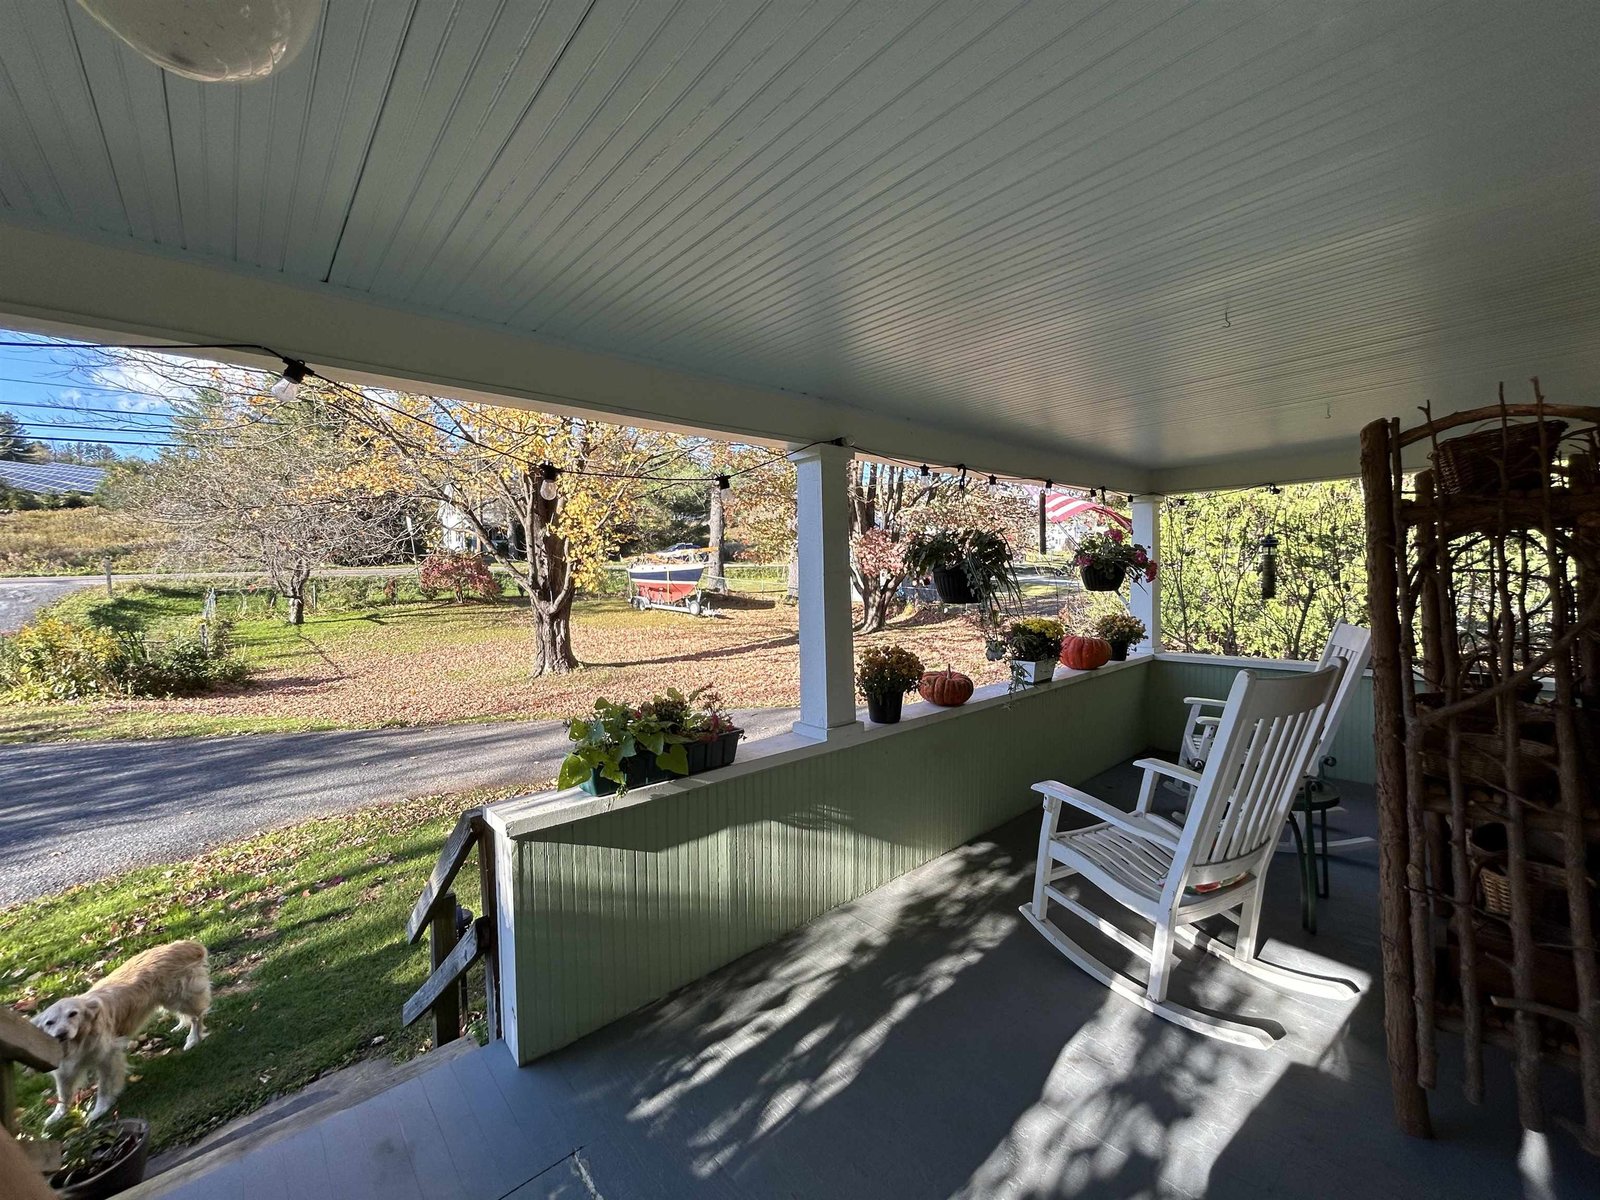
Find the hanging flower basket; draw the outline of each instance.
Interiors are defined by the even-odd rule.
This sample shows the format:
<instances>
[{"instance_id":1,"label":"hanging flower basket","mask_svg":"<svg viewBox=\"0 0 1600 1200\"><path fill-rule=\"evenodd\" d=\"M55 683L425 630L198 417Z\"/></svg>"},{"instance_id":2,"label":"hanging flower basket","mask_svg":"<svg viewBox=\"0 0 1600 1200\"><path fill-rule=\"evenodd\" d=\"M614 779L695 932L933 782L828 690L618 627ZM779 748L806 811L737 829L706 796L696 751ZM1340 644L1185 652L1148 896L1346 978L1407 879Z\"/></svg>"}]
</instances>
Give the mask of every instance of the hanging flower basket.
<instances>
[{"instance_id":1,"label":"hanging flower basket","mask_svg":"<svg viewBox=\"0 0 1600 1200\"><path fill-rule=\"evenodd\" d=\"M1093 563L1080 567L1080 574L1085 590L1099 592L1109 592L1119 590L1125 580L1127 571L1125 566L1106 566Z\"/></svg>"}]
</instances>

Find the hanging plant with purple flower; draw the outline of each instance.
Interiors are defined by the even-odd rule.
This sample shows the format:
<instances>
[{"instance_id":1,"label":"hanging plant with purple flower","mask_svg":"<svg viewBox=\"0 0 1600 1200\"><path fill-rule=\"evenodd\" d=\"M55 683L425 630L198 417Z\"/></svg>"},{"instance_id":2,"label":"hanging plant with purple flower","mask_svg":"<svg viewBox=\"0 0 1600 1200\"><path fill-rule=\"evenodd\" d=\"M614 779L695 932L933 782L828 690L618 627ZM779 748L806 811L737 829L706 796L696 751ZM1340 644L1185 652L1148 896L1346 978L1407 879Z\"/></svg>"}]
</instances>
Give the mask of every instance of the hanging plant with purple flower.
<instances>
[{"instance_id":1,"label":"hanging plant with purple flower","mask_svg":"<svg viewBox=\"0 0 1600 1200\"><path fill-rule=\"evenodd\" d=\"M1129 541L1124 530L1114 527L1099 530L1083 539L1079 544L1075 560L1086 589L1093 591L1113 591L1119 589L1130 572L1135 579L1148 583L1156 578L1159 566L1144 546Z\"/></svg>"}]
</instances>

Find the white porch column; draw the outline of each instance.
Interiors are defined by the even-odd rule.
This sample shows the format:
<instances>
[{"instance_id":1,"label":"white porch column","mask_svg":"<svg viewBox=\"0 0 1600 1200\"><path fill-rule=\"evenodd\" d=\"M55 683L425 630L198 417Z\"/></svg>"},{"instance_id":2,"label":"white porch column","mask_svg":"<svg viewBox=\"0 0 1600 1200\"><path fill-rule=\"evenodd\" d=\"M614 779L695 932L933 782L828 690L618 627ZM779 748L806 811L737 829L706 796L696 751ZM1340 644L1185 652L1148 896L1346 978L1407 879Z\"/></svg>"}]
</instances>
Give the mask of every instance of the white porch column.
<instances>
[{"instance_id":1,"label":"white porch column","mask_svg":"<svg viewBox=\"0 0 1600 1200\"><path fill-rule=\"evenodd\" d=\"M799 634L801 711L795 732L820 740L857 728L853 678L853 619L849 570L849 518L847 484L852 452L846 447L824 444L798 450L792 456L797 468L797 510Z\"/></svg>"},{"instance_id":2,"label":"white porch column","mask_svg":"<svg viewBox=\"0 0 1600 1200\"><path fill-rule=\"evenodd\" d=\"M1148 647L1152 653L1160 651L1163 647L1160 619L1160 597L1165 567L1163 563L1161 572L1149 583L1136 582L1130 585L1129 607L1132 614L1143 622L1148 632ZM1153 560L1162 561L1160 531L1162 495L1136 496L1132 502L1133 542L1145 546Z\"/></svg>"}]
</instances>

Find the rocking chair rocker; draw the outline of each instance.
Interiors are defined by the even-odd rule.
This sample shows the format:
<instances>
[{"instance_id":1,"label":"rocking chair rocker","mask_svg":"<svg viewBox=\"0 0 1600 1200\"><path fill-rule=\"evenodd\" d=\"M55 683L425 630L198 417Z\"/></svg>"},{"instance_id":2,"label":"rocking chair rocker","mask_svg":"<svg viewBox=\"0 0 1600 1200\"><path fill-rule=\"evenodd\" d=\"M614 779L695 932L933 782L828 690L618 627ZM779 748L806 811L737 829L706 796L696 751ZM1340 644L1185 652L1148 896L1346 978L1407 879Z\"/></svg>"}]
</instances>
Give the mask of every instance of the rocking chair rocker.
<instances>
[{"instance_id":1,"label":"rocking chair rocker","mask_svg":"<svg viewBox=\"0 0 1600 1200\"><path fill-rule=\"evenodd\" d=\"M1256 955L1263 881L1291 805L1318 746L1325 717L1345 667L1341 661L1309 674L1274 679L1241 670L1229 694L1203 773L1151 758L1135 763L1146 772L1137 806L1131 814L1052 779L1033 786L1045 797L1034 892L1020 912L1068 959L1111 989L1172 1023L1239 1045L1265 1047L1276 1039L1261 1027L1175 1004L1166 999L1175 943L1215 953L1246 974L1283 989L1342 999L1360 990L1350 981L1307 974L1263 961ZM1147 983L1103 963L1049 922L1051 903L1059 904L1107 937L1151 962ZM1150 947L1061 888L1075 874L1155 927ZM1149 811L1161 774L1192 784L1196 793L1181 826ZM1238 933L1230 948L1194 926L1218 914L1237 921ZM1064 802L1099 819L1087 828L1064 831L1059 826Z\"/></svg>"}]
</instances>

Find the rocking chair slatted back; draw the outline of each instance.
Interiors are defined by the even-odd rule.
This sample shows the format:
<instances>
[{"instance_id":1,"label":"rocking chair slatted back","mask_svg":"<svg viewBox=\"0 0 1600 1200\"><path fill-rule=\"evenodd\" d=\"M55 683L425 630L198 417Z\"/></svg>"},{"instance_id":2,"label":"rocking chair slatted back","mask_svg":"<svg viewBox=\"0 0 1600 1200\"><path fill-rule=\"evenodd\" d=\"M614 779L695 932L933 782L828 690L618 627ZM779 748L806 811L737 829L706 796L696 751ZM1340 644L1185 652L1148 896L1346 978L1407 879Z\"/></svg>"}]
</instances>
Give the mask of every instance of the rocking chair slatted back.
<instances>
[{"instance_id":1,"label":"rocking chair slatted back","mask_svg":"<svg viewBox=\"0 0 1600 1200\"><path fill-rule=\"evenodd\" d=\"M1290 805L1320 743L1323 726L1346 668L1342 660L1305 675L1269 678L1245 669L1236 676L1217 735L1184 827L1166 886L1167 901L1175 903L1188 887L1223 881L1242 874L1260 875L1266 857L1273 853Z\"/></svg>"},{"instance_id":2,"label":"rocking chair slatted back","mask_svg":"<svg viewBox=\"0 0 1600 1200\"><path fill-rule=\"evenodd\" d=\"M1339 728L1350 702L1371 659L1371 629L1340 622L1333 628L1318 666L1324 668L1339 662L1345 668L1325 718L1321 737L1306 774L1313 778L1319 777L1322 767L1327 764L1326 750Z\"/></svg>"}]
</instances>

